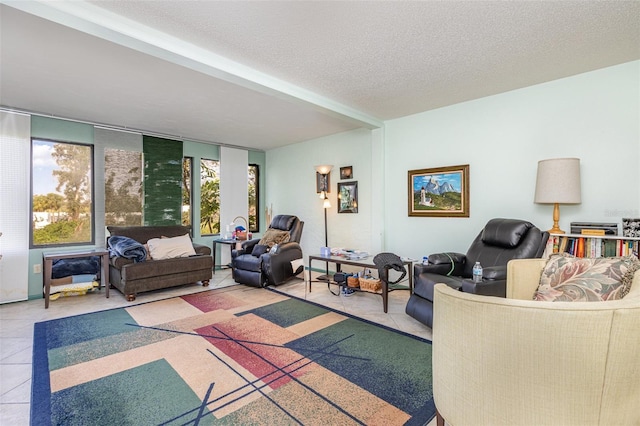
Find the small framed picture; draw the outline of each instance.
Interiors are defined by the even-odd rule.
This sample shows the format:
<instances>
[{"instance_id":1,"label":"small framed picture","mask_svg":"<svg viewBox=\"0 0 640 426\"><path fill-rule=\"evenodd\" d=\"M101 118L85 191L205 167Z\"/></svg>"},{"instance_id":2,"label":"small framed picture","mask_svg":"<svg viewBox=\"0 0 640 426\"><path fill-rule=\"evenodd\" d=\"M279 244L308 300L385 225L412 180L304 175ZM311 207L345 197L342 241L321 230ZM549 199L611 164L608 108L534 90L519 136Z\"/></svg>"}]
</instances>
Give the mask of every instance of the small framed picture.
<instances>
[{"instance_id":1,"label":"small framed picture","mask_svg":"<svg viewBox=\"0 0 640 426\"><path fill-rule=\"evenodd\" d=\"M622 228L624 237L640 237L640 218L622 218Z\"/></svg>"},{"instance_id":2,"label":"small framed picture","mask_svg":"<svg viewBox=\"0 0 640 426\"><path fill-rule=\"evenodd\" d=\"M343 182L338 183L338 213L358 213L358 202L357 181L341 183Z\"/></svg>"},{"instance_id":3,"label":"small framed picture","mask_svg":"<svg viewBox=\"0 0 640 426\"><path fill-rule=\"evenodd\" d=\"M341 167L340 170L340 179L352 179L353 177L353 173L352 166L348 166L344 167Z\"/></svg>"}]
</instances>

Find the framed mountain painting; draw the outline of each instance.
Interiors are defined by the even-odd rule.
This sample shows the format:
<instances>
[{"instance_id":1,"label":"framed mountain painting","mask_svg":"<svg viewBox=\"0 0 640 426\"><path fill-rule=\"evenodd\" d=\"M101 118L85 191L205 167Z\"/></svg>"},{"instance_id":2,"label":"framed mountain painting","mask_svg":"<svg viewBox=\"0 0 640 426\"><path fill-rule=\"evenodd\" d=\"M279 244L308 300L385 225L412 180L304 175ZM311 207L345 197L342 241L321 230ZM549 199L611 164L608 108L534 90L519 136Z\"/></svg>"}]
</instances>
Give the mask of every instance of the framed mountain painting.
<instances>
[{"instance_id":1,"label":"framed mountain painting","mask_svg":"<svg viewBox=\"0 0 640 426\"><path fill-rule=\"evenodd\" d=\"M408 216L443 217L469 217L469 165L458 165L460 166L441 167L408 171Z\"/></svg>"}]
</instances>

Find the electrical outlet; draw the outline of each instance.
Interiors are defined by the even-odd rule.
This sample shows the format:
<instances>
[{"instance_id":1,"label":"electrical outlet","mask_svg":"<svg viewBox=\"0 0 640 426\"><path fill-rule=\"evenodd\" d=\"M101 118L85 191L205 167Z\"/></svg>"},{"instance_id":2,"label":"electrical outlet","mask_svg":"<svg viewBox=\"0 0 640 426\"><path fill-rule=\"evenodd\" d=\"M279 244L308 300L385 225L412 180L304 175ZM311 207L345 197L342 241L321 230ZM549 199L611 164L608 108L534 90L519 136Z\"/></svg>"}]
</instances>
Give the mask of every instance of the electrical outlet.
<instances>
[{"instance_id":1,"label":"electrical outlet","mask_svg":"<svg viewBox=\"0 0 640 426\"><path fill-rule=\"evenodd\" d=\"M33 273L38 274L42 273L42 265L40 264L34 264L33 267Z\"/></svg>"}]
</instances>

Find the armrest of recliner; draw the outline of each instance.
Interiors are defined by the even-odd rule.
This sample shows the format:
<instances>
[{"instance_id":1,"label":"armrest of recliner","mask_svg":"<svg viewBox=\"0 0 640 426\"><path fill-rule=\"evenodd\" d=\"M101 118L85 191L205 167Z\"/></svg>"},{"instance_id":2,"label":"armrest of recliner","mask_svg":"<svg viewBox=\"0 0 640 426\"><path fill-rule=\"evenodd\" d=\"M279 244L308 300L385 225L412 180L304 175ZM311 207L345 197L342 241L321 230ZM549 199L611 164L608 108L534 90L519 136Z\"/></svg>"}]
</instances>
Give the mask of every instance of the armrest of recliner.
<instances>
[{"instance_id":1,"label":"armrest of recliner","mask_svg":"<svg viewBox=\"0 0 640 426\"><path fill-rule=\"evenodd\" d=\"M462 281L461 290L466 293L489 296L504 297L506 296L506 279L483 279L483 281L478 283L474 282L473 279L466 279Z\"/></svg>"},{"instance_id":2,"label":"armrest of recliner","mask_svg":"<svg viewBox=\"0 0 640 426\"><path fill-rule=\"evenodd\" d=\"M449 274L458 275L463 268L466 261L466 255L459 253L438 253L429 255L429 264L414 264L414 277L422 273L431 273L441 275L447 275Z\"/></svg>"},{"instance_id":3,"label":"armrest of recliner","mask_svg":"<svg viewBox=\"0 0 640 426\"><path fill-rule=\"evenodd\" d=\"M461 289L463 292L482 295L502 297L506 297L506 284L507 268L505 264L504 266L499 266L483 267L483 278L482 282L477 283L472 280L474 279L465 279L462 283Z\"/></svg>"},{"instance_id":4,"label":"armrest of recliner","mask_svg":"<svg viewBox=\"0 0 640 426\"><path fill-rule=\"evenodd\" d=\"M288 242L286 243L277 245L277 246L274 252L270 251L262 255L263 263L268 260L272 262L276 261L275 259L280 262L289 262L293 260L302 258L302 250L300 245L296 242Z\"/></svg>"},{"instance_id":5,"label":"armrest of recliner","mask_svg":"<svg viewBox=\"0 0 640 426\"><path fill-rule=\"evenodd\" d=\"M247 254L251 254L253 250L253 248L257 245L260 240L256 239L254 240L247 240L241 243L241 248L239 249L233 249L232 252L232 258L234 258L240 255Z\"/></svg>"},{"instance_id":6,"label":"armrest of recliner","mask_svg":"<svg viewBox=\"0 0 640 426\"><path fill-rule=\"evenodd\" d=\"M483 267L483 279L494 280L506 280L507 274L507 265L501 265L499 266Z\"/></svg>"},{"instance_id":7,"label":"armrest of recliner","mask_svg":"<svg viewBox=\"0 0 640 426\"><path fill-rule=\"evenodd\" d=\"M452 262L456 264L464 264L466 261L466 255L461 253L449 252L445 253L438 253L429 255L428 258L429 264L437 265L444 264L451 264Z\"/></svg>"},{"instance_id":8,"label":"armrest of recliner","mask_svg":"<svg viewBox=\"0 0 640 426\"><path fill-rule=\"evenodd\" d=\"M288 272L292 270L291 263L293 260L300 259L303 257L301 246L296 242L288 242L279 245L274 253L267 252L261 256L262 264L262 270L270 283L279 283L287 278Z\"/></svg>"}]
</instances>

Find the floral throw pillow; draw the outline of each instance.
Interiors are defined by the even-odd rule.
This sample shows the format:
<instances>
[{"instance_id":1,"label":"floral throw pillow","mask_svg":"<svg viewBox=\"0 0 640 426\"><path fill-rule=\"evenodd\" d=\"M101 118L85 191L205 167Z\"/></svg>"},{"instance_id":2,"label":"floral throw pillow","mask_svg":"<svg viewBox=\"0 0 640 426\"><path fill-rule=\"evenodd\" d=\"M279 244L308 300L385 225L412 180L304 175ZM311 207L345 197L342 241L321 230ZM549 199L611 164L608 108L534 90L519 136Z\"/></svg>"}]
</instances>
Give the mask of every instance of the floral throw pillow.
<instances>
[{"instance_id":1,"label":"floral throw pillow","mask_svg":"<svg viewBox=\"0 0 640 426\"><path fill-rule=\"evenodd\" d=\"M640 268L640 260L634 256L607 258L578 258L564 253L551 256L542 273L538 289L534 295L534 300L543 301L605 301L622 299L630 289L634 273Z\"/></svg>"}]
</instances>

